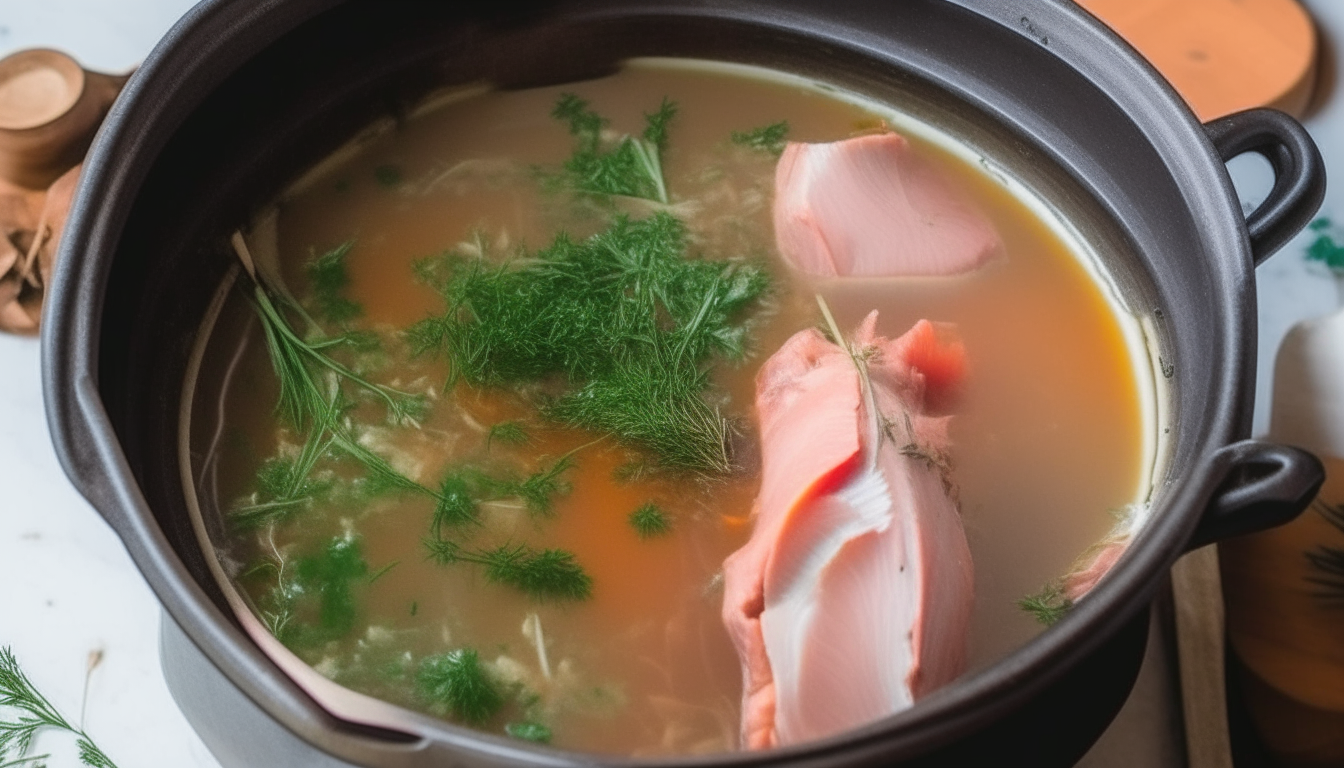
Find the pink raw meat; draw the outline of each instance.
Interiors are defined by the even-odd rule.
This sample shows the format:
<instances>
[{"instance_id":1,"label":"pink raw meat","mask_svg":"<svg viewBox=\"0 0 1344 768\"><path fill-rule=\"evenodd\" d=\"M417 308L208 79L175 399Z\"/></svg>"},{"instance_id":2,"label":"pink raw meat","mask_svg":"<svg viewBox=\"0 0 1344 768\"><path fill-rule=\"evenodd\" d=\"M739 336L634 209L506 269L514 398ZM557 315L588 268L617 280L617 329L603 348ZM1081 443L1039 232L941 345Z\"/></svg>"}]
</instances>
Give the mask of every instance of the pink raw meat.
<instances>
[{"instance_id":1,"label":"pink raw meat","mask_svg":"<svg viewBox=\"0 0 1344 768\"><path fill-rule=\"evenodd\" d=\"M975 270L1001 251L999 236L991 223L935 169L919 158L902 136L892 132L829 143L789 143L776 166L774 220L777 248L789 264L803 273L818 276L947 276Z\"/></svg>"},{"instance_id":2,"label":"pink raw meat","mask_svg":"<svg viewBox=\"0 0 1344 768\"><path fill-rule=\"evenodd\" d=\"M757 409L762 437L762 485L754 506L755 526L750 541L726 560L723 619L738 651L744 675L742 738L752 748L786 745L830 735L897 712L963 672L973 590L973 568L946 465L948 407L964 371L964 351L960 343L942 343L933 324L922 320L898 340L876 336L876 311L860 326L853 344L865 353L871 387L867 390L853 357L813 329L799 332L766 362L757 377Z\"/></svg>"}]
</instances>

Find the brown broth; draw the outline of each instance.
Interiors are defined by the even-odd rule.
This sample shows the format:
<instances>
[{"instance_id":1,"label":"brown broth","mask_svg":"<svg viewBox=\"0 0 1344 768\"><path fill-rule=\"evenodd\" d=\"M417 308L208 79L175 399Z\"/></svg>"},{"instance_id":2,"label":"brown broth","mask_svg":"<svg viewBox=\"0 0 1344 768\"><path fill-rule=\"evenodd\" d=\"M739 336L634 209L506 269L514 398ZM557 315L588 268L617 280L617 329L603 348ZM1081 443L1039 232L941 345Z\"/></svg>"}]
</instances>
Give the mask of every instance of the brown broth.
<instances>
[{"instance_id":1,"label":"brown broth","mask_svg":"<svg viewBox=\"0 0 1344 768\"><path fill-rule=\"evenodd\" d=\"M236 534L216 543L232 576L254 563L307 550L342 533L357 532L371 572L392 568L356 586L360 624L345 638L299 653L321 673L364 693L422 710L404 673L410 660L470 645L498 675L515 678L539 695L557 747L644 755L736 749L741 681L738 661L722 625L717 575L723 559L748 538L756 478L747 474L712 482L682 478L619 483L611 473L635 454L606 440L576 453L571 488L547 519L535 519L510 500L490 504L478 541L569 548L594 579L593 598L577 604L539 604L463 565L441 566L426 559L422 546L433 502L414 494L332 502L263 533ZM833 141L879 124L881 116L818 90L706 71L636 66L609 78L570 86L474 95L409 120L279 203L279 253L288 283L303 287L302 264L310 255L352 238L349 296L365 308L359 325L382 333L394 363L378 380L428 394L434 405L421 429L370 427L365 439L408 476L432 487L448 467L464 462L534 468L594 439L594 434L548 428L513 395L459 386L445 392L446 364L430 359L405 360L395 332L443 308L440 297L411 279L413 262L485 232L500 249L546 246L561 228L581 236L603 226L601 215L539 192L528 167L562 163L572 138L548 113L561 92L576 91L619 130L637 131L664 94L680 105L663 163L674 208L690 227L694 253L772 257L770 206L774 158L729 144L730 132L787 119L792 141ZM715 380L732 398L726 410L744 424L743 446L753 445L754 369L792 333L818 323L813 294L823 294L846 329L877 308L881 333L897 337L921 317L955 324L968 349L972 372L952 435L962 514L976 569L976 601L971 632L972 668L987 666L1033 637L1041 628L1015 601L1059 576L1113 525L1111 511L1138 500L1145 449L1136 363L1109 301L1070 246L1004 186L934 143L908 135L920 153L973 194L1000 232L1008 257L973 275L952 279L806 280L774 266L776 291L745 366L718 366ZM250 339L224 399L213 503L224 509L253 490L261 460L299 441L272 414L277 388L249 308L235 296L215 336ZM665 538L640 540L625 518L649 499L672 512L675 530ZM511 418L526 418L534 442L524 447L485 444L484 427ZM551 675L547 680L523 624L531 613L541 621ZM254 572L237 581L252 601L262 601L274 579ZM194 446L220 428L211 409L197 408ZM378 408L363 405L353 418L379 424ZM520 714L514 706L486 726L495 731ZM637 216L651 209L639 203L621 203ZM399 183L379 184L394 167Z\"/></svg>"}]
</instances>

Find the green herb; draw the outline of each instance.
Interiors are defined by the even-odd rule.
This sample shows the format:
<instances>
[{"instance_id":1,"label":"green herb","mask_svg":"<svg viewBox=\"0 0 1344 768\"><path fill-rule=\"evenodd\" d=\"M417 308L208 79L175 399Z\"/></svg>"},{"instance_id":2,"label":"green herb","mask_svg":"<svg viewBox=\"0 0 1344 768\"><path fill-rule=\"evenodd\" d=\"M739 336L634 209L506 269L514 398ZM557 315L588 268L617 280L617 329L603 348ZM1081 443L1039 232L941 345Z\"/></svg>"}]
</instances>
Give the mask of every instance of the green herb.
<instances>
[{"instance_id":1,"label":"green herb","mask_svg":"<svg viewBox=\"0 0 1344 768\"><path fill-rule=\"evenodd\" d=\"M342 327L362 314L362 307L344 295L350 282L345 262L346 257L354 245L354 240L349 240L324 253L309 260L305 267L317 312L326 320Z\"/></svg>"},{"instance_id":2,"label":"green herb","mask_svg":"<svg viewBox=\"0 0 1344 768\"><path fill-rule=\"evenodd\" d=\"M479 523L479 507L477 501L477 492L472 476L464 473L449 472L443 479L440 485L438 498L431 524L431 530L436 538L441 538L443 528L460 526Z\"/></svg>"},{"instance_id":3,"label":"green herb","mask_svg":"<svg viewBox=\"0 0 1344 768\"><path fill-rule=\"evenodd\" d=\"M1058 582L1051 582L1043 587L1039 592L1020 599L1017 603L1020 608L1033 615L1038 622L1046 626L1050 626L1056 623L1066 615L1073 605L1072 601L1065 595L1062 583Z\"/></svg>"},{"instance_id":4,"label":"green herb","mask_svg":"<svg viewBox=\"0 0 1344 768\"><path fill-rule=\"evenodd\" d=\"M409 612L412 617L416 616L418 612L418 601L412 601Z\"/></svg>"},{"instance_id":5,"label":"green herb","mask_svg":"<svg viewBox=\"0 0 1344 768\"><path fill-rule=\"evenodd\" d=\"M619 465L612 470L611 476L614 481L622 483L638 482L655 473L656 469L647 462L641 461L628 461Z\"/></svg>"},{"instance_id":6,"label":"green herb","mask_svg":"<svg viewBox=\"0 0 1344 768\"><path fill-rule=\"evenodd\" d=\"M277 295L274 299L260 283L254 287L254 304L261 322L269 354L280 385L279 410L289 423L299 429L326 424L334 419L329 398L319 384L314 369L325 370L373 395L386 405L392 423L413 423L422 416L424 405L423 398L370 382L327 354L327 350L348 343L344 337L322 338L312 341L301 338L294 330L280 308L289 304Z\"/></svg>"},{"instance_id":7,"label":"green herb","mask_svg":"<svg viewBox=\"0 0 1344 768\"><path fill-rule=\"evenodd\" d=\"M735 144L777 156L781 155L787 142L789 127L787 121L780 121L775 123L741 132L735 130L731 134L731 141Z\"/></svg>"},{"instance_id":8,"label":"green herb","mask_svg":"<svg viewBox=\"0 0 1344 768\"><path fill-rule=\"evenodd\" d=\"M629 515L628 520L641 540L665 535L671 531L671 520L665 511L654 503L650 502L641 506Z\"/></svg>"},{"instance_id":9,"label":"green herb","mask_svg":"<svg viewBox=\"0 0 1344 768\"><path fill-rule=\"evenodd\" d=\"M1344 547L1334 547L1322 545L1304 553L1314 574L1306 579L1318 589L1314 594L1319 600L1334 608L1344 608ZM1344 534L1344 506L1334 506L1317 501L1314 508L1333 526Z\"/></svg>"},{"instance_id":10,"label":"green herb","mask_svg":"<svg viewBox=\"0 0 1344 768\"><path fill-rule=\"evenodd\" d=\"M625 135L604 147L601 132L607 121L589 108L587 102L572 93L566 93L561 96L552 112L553 117L568 124L570 131L577 139L573 153L564 164L564 181L575 190L591 194L636 197L652 200L665 204L669 202L660 156L666 150L668 125L676 113L676 104L664 98L656 112L646 114L646 127L641 137Z\"/></svg>"},{"instance_id":11,"label":"green herb","mask_svg":"<svg viewBox=\"0 0 1344 768\"><path fill-rule=\"evenodd\" d=\"M464 648L428 658L421 663L416 675L416 686L424 697L456 718L472 725L480 725L495 715L506 702L496 683L481 664L475 650Z\"/></svg>"},{"instance_id":12,"label":"green herb","mask_svg":"<svg viewBox=\"0 0 1344 768\"><path fill-rule=\"evenodd\" d=\"M530 442L530 437L520 421L507 421L495 424L490 429L487 435L487 450L491 443L497 441L501 443L512 445L524 445Z\"/></svg>"},{"instance_id":13,"label":"green herb","mask_svg":"<svg viewBox=\"0 0 1344 768\"><path fill-rule=\"evenodd\" d=\"M285 519L300 510L311 506L313 500L331 489L334 483L326 479L313 479L312 473L317 462L330 446L331 440L327 432L315 430L308 435L297 459L271 458L264 462L257 475L258 499L252 503L236 505L230 510L230 522L240 529L249 529Z\"/></svg>"},{"instance_id":14,"label":"green herb","mask_svg":"<svg viewBox=\"0 0 1344 768\"><path fill-rule=\"evenodd\" d=\"M567 425L612 434L626 444L653 453L662 465L672 468L726 474L733 467L728 453L730 429L728 421L702 397L709 386L708 375L687 355L669 347L668 342L654 338L653 343L615 352L613 369L543 409L547 415Z\"/></svg>"},{"instance_id":15,"label":"green herb","mask_svg":"<svg viewBox=\"0 0 1344 768\"><path fill-rule=\"evenodd\" d=\"M549 744L552 738L552 732L550 728L537 722L525 721L505 724L505 732L511 737L536 743Z\"/></svg>"},{"instance_id":16,"label":"green herb","mask_svg":"<svg viewBox=\"0 0 1344 768\"><path fill-rule=\"evenodd\" d=\"M438 539L426 539L425 544L432 559L441 564L465 562L484 566L487 580L513 587L538 600L577 601L587 599L591 594L592 580L577 562L572 553L557 549L537 550L520 545L504 545L490 550L468 550L455 542Z\"/></svg>"},{"instance_id":17,"label":"green herb","mask_svg":"<svg viewBox=\"0 0 1344 768\"><path fill-rule=\"evenodd\" d=\"M375 582L394 568L399 565L399 561L393 561L368 577L368 583L371 584Z\"/></svg>"},{"instance_id":18,"label":"green herb","mask_svg":"<svg viewBox=\"0 0 1344 768\"><path fill-rule=\"evenodd\" d=\"M516 496L523 500L529 511L537 515L549 515L552 511L555 496L568 494L571 489L571 483L559 479L560 475L574 465L572 459L566 454L549 467L541 469L519 482L505 487L507 494Z\"/></svg>"},{"instance_id":19,"label":"green herb","mask_svg":"<svg viewBox=\"0 0 1344 768\"><path fill-rule=\"evenodd\" d=\"M28 755L34 738L41 730L53 729L67 732L75 736L79 759L83 764L95 768L117 768L112 760L100 750L83 730L70 724L36 688L23 672L9 647L0 648L0 708L14 710L11 715L0 719L0 760L5 760L5 765L18 765L45 759L47 755Z\"/></svg>"},{"instance_id":20,"label":"green herb","mask_svg":"<svg viewBox=\"0 0 1344 768\"><path fill-rule=\"evenodd\" d=\"M1344 271L1344 246L1339 243L1332 234L1333 223L1329 218L1321 217L1310 223L1309 228L1318 235L1308 246L1306 253L1306 260L1320 262L1333 271Z\"/></svg>"},{"instance_id":21,"label":"green herb","mask_svg":"<svg viewBox=\"0 0 1344 768\"><path fill-rule=\"evenodd\" d=\"M343 636L354 627L359 612L352 589L352 582L364 578L368 572L368 566L362 556L358 540L352 537L337 537L330 541L322 551L315 555L301 558L296 562L295 579L304 594L318 596L318 618L322 639L330 639Z\"/></svg>"},{"instance_id":22,"label":"green herb","mask_svg":"<svg viewBox=\"0 0 1344 768\"><path fill-rule=\"evenodd\" d=\"M402 170L398 166L391 164L386 164L378 166L374 170L374 177L378 184L387 188L391 188L396 186L401 183L403 176Z\"/></svg>"},{"instance_id":23,"label":"green herb","mask_svg":"<svg viewBox=\"0 0 1344 768\"><path fill-rule=\"evenodd\" d=\"M703 366L712 355L737 360L746 354L748 324L743 318L769 287L765 271L739 260L687 259L685 225L667 213L640 220L618 217L606 231L577 242L562 234L549 247L500 266L476 257L449 253L420 271L443 295L448 311L414 325L406 334L416 352L441 351L448 357L453 377L477 386L507 386L562 377L572 389L543 408L545 414L567 425L610 433L626 444L654 452L662 464L681 469L722 472L730 468L727 421L705 398L710 383Z\"/></svg>"}]
</instances>

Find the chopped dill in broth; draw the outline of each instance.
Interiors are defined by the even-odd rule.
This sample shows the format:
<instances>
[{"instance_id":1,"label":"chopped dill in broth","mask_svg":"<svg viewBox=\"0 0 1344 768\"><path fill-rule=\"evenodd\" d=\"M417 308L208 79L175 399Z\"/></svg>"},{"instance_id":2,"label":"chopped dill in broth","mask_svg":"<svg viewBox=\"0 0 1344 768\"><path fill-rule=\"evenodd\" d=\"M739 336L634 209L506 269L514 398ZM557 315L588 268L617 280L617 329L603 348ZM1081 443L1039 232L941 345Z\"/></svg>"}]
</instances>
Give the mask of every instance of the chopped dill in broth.
<instances>
[{"instance_id":1,"label":"chopped dill in broth","mask_svg":"<svg viewBox=\"0 0 1344 768\"><path fill-rule=\"evenodd\" d=\"M723 560L749 538L761 456L753 409L756 368L795 332L820 324L815 295L822 295L845 330L879 309L878 332L895 339L922 318L953 324L968 353L969 373L951 428L962 524L976 565L969 668L991 664L1042 630L1017 602L1057 578L1113 527L1113 511L1139 500L1144 446L1136 363L1109 303L1067 243L998 182L934 144L907 134L917 154L972 196L999 232L1006 257L976 272L952 278L809 278L789 270L776 257L771 215L775 165L786 141L829 142L885 128L881 116L813 89L701 69L633 65L608 78L560 87L471 94L420 113L307 178L245 235L260 264L274 250L280 271L238 281L209 342L201 380L220 382L215 403L197 399L191 429L206 506L222 510L224 538L213 542L230 577L275 636L320 674L358 692L496 733L570 749L645 755L714 752L739 748L742 672L721 617Z\"/></svg>"}]
</instances>

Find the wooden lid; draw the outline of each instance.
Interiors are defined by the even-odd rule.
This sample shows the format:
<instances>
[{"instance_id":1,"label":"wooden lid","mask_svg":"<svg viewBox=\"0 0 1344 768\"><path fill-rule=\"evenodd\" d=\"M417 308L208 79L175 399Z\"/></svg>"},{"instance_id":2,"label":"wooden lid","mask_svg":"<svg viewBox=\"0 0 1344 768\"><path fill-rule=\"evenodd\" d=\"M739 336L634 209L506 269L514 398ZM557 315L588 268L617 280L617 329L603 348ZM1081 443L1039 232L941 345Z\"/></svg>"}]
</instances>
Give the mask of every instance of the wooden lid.
<instances>
[{"instance_id":1,"label":"wooden lid","mask_svg":"<svg viewBox=\"0 0 1344 768\"><path fill-rule=\"evenodd\" d=\"M1297 0L1078 0L1080 5L1103 21L1145 56L1173 85L1203 122L1245 109L1270 105L1300 117L1307 107L1315 81L1317 42L1313 21Z\"/></svg>"}]
</instances>

